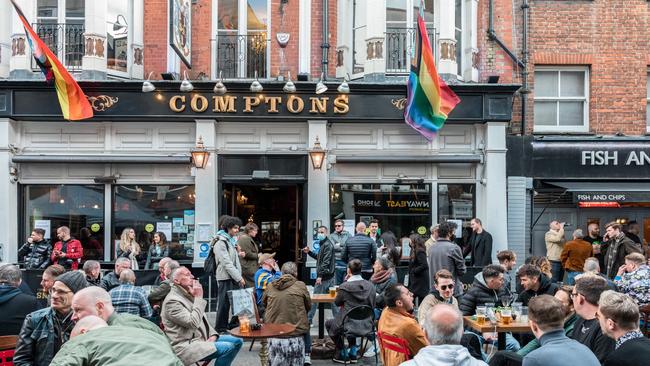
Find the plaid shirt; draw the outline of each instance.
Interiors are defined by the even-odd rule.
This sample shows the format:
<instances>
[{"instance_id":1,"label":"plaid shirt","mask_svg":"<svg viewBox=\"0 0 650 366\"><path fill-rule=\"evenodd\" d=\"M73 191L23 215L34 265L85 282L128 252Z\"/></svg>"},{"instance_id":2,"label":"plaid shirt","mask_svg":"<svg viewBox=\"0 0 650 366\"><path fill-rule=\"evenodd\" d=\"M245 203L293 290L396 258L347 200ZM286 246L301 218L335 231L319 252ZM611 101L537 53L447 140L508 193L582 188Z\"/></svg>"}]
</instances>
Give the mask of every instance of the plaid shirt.
<instances>
[{"instance_id":1,"label":"plaid shirt","mask_svg":"<svg viewBox=\"0 0 650 366\"><path fill-rule=\"evenodd\" d=\"M112 303L117 313L128 313L145 318L149 318L153 316L153 311L147 299L147 297L143 289L129 284L121 284L121 285L109 291L112 301Z\"/></svg>"}]
</instances>

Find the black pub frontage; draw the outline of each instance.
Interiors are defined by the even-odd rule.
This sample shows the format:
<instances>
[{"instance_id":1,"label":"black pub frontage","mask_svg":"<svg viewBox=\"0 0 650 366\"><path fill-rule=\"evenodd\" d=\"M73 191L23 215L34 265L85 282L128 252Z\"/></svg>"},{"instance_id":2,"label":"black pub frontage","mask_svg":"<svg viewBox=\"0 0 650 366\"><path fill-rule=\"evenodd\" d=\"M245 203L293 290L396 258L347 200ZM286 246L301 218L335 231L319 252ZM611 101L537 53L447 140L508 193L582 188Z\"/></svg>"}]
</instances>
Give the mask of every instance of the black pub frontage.
<instances>
[{"instance_id":1,"label":"black pub frontage","mask_svg":"<svg viewBox=\"0 0 650 366\"><path fill-rule=\"evenodd\" d=\"M379 219L382 230L391 230L400 238L416 231L426 234L433 221L456 220L465 228L473 216L482 216L498 244L507 247L505 213L488 214L488 207L505 206L505 129L511 118L513 93L519 88L515 85L485 84L453 85L461 101L436 139L430 143L402 122L406 85L351 83L351 93L337 93L337 84L330 84L327 92L316 95L314 82L296 82L297 93L284 93L281 82L263 82L263 92L250 92L250 81L226 81L227 93L215 95L213 82L194 82L193 92L180 92L180 82L156 81L154 92L143 92L142 82L122 81L80 82L96 113L93 119L75 122L63 121L54 89L40 81L0 81L0 165L0 198L6 209L0 212L0 261L20 262L16 252L34 227L46 229L46 237L55 241L56 228L65 224L84 246L96 248L85 259L98 259L110 268L124 228L132 228L145 251L154 232L165 232L172 257L187 265L201 268L220 215L229 214L259 225L263 251L276 252L281 261L294 260L312 267L311 259L303 258L301 248L314 242L315 230L321 224L331 227L335 218L345 219L346 227L360 220ZM210 157L201 168L189 158L200 137ZM319 142L325 155L321 165L309 157Z\"/></svg>"},{"instance_id":2,"label":"black pub frontage","mask_svg":"<svg viewBox=\"0 0 650 366\"><path fill-rule=\"evenodd\" d=\"M545 255L544 233L549 229L548 225L553 219L569 223L565 230L567 240L571 239L572 232L579 227L587 235L587 225L598 222L603 235L605 223L615 221L625 226L632 221L639 223L641 230L639 236L645 244L650 238L650 137L551 136L509 136L508 141L508 208L514 212L525 211L525 220L510 219L510 230L523 235L529 252L534 255Z\"/></svg>"}]
</instances>

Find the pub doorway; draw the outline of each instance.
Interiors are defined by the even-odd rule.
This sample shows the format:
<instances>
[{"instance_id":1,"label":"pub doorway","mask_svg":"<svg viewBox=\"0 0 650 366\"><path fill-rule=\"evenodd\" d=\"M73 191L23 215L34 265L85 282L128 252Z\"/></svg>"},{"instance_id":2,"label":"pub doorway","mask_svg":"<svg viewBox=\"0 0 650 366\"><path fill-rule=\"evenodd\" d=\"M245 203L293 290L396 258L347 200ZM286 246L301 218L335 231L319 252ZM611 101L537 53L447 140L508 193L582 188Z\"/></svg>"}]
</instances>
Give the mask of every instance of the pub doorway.
<instances>
[{"instance_id":1,"label":"pub doorway","mask_svg":"<svg viewBox=\"0 0 650 366\"><path fill-rule=\"evenodd\" d=\"M252 184L223 184L223 212L228 215L239 217L244 225L250 222L255 223L259 228L258 236L253 239L261 245L261 252L266 253L276 253L276 260L281 264L287 261L294 261L300 264L303 260L303 254L300 249L304 246L301 231L301 214L303 210L303 184L282 184L267 183L258 185Z\"/></svg>"}]
</instances>

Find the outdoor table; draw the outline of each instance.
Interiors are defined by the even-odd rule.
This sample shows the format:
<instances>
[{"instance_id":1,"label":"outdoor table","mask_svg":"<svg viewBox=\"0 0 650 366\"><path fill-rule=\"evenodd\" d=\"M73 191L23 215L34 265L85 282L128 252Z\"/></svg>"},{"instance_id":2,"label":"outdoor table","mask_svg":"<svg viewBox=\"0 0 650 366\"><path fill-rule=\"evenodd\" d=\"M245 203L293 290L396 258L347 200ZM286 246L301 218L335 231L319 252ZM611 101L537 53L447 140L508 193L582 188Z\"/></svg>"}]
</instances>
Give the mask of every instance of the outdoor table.
<instances>
[{"instance_id":1,"label":"outdoor table","mask_svg":"<svg viewBox=\"0 0 650 366\"><path fill-rule=\"evenodd\" d=\"M324 339L324 322L325 324L324 316L325 304L333 304L336 296L331 296L328 294L312 294L311 299L312 303L318 303L319 318L318 331L318 335L319 339Z\"/></svg>"},{"instance_id":2,"label":"outdoor table","mask_svg":"<svg viewBox=\"0 0 650 366\"><path fill-rule=\"evenodd\" d=\"M517 333L527 333L532 331L528 323L519 322L513 320L510 324L506 325L499 321L496 325L492 325L489 319L486 319L483 325L479 325L473 316L463 316L465 326L470 328L475 331L480 333L489 332L497 332L498 338L497 346L499 350L504 350L506 345L506 333L510 332Z\"/></svg>"},{"instance_id":3,"label":"outdoor table","mask_svg":"<svg viewBox=\"0 0 650 366\"><path fill-rule=\"evenodd\" d=\"M286 337L296 329L296 326L291 324L263 323L261 329L257 330L251 330L246 333L241 333L239 327L230 330L229 333L233 336L245 339L261 339L261 348L259 354L261 366L268 366L268 338L281 338Z\"/></svg>"}]
</instances>

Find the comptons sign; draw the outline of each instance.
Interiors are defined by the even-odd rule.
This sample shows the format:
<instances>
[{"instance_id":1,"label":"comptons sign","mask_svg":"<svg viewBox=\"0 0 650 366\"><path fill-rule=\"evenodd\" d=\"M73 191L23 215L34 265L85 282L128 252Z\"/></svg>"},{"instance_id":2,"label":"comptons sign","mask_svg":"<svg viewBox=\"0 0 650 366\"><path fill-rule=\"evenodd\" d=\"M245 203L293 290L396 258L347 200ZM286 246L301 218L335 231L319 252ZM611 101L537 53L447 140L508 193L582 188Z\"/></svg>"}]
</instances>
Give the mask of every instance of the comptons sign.
<instances>
[{"instance_id":1,"label":"comptons sign","mask_svg":"<svg viewBox=\"0 0 650 366\"><path fill-rule=\"evenodd\" d=\"M340 95L334 98L324 96L320 97L301 97L297 95L267 96L262 95L256 96L232 96L226 95L222 96L212 95L205 96L199 93L190 95L175 95L169 98L168 105L170 110L177 113L181 113L190 110L196 113L210 112L215 113L236 113L240 111L244 113L265 112L270 114L281 113L301 114L303 111L312 114L325 114L329 113L340 114L347 114L349 110L349 97L345 95Z\"/></svg>"},{"instance_id":2,"label":"comptons sign","mask_svg":"<svg viewBox=\"0 0 650 366\"><path fill-rule=\"evenodd\" d=\"M622 153L620 157L618 151L588 150L583 150L581 153L581 166L618 166L619 164L629 166L637 166L650 165L650 155L644 151L631 151L625 155Z\"/></svg>"}]
</instances>

